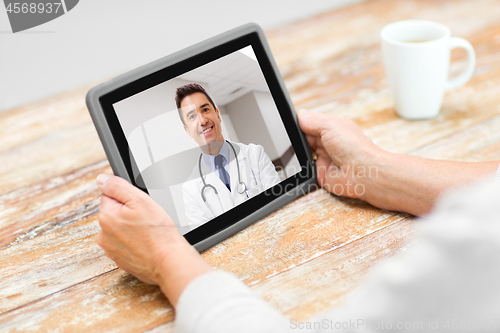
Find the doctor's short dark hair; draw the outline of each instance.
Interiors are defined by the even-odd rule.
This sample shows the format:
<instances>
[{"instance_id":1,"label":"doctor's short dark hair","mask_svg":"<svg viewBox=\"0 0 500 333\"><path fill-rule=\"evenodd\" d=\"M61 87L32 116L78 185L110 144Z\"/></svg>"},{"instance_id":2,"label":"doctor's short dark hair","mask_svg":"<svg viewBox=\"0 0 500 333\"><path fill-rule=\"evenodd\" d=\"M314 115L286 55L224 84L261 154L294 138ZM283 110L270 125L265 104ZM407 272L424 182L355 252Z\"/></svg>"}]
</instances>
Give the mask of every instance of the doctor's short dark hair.
<instances>
[{"instance_id":1,"label":"doctor's short dark hair","mask_svg":"<svg viewBox=\"0 0 500 333\"><path fill-rule=\"evenodd\" d=\"M200 84L194 83L189 83L184 85L177 88L176 93L175 100L178 111L179 116L183 124L186 125L183 116L181 108L181 103L184 98L195 93L203 93L211 104L216 110L215 104L209 95L206 91Z\"/></svg>"}]
</instances>

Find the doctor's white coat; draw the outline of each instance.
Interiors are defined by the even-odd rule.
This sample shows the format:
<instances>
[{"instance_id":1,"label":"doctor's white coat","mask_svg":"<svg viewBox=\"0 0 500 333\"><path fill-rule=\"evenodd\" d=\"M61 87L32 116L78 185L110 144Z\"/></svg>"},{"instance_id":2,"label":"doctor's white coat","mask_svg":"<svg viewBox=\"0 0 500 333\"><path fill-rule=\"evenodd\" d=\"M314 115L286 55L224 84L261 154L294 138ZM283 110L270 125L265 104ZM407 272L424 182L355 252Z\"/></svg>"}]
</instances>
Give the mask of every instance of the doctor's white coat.
<instances>
[{"instance_id":1,"label":"doctor's white coat","mask_svg":"<svg viewBox=\"0 0 500 333\"><path fill-rule=\"evenodd\" d=\"M185 210L191 229L200 225L227 211L243 202L280 182L280 178L275 168L270 159L264 151L263 146L252 144L247 145L240 143L232 143L237 153L240 169L241 181L245 183L247 187L247 191L242 194L238 194L238 170L233 150L229 149L231 157L230 160L230 191L220 179L215 171L213 171L202 159L201 163L202 171L206 184L210 184L217 189L218 195L210 188L205 189L206 202L203 201L201 192L204 185L199 173L199 164L196 165L193 172L197 177L184 183L182 187Z\"/></svg>"}]
</instances>

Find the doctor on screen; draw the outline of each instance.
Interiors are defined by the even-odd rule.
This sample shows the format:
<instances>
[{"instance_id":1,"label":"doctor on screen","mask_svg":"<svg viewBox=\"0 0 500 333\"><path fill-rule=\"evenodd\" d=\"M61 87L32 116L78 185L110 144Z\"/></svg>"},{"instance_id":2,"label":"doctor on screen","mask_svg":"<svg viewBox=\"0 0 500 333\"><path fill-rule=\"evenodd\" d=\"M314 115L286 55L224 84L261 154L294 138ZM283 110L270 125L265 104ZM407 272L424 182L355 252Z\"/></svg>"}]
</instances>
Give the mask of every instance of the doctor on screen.
<instances>
[{"instance_id":1,"label":"doctor on screen","mask_svg":"<svg viewBox=\"0 0 500 333\"><path fill-rule=\"evenodd\" d=\"M191 226L198 226L218 216L280 182L280 178L274 166L261 145L252 144L246 145L225 140L222 133L221 122L221 116L212 99L201 85L194 83L190 83L177 88L175 99L181 120L187 133L199 146L201 151L194 171L196 175L195 179L187 181L182 188L186 215Z\"/></svg>"}]
</instances>

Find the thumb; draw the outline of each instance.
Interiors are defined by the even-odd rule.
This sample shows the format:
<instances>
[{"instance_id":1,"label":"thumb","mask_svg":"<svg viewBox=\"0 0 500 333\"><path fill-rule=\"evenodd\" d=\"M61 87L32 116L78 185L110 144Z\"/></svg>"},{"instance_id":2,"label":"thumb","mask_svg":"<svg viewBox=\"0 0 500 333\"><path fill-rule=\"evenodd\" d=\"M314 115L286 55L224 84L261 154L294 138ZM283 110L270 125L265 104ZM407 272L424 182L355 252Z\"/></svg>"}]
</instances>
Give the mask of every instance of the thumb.
<instances>
[{"instance_id":1,"label":"thumb","mask_svg":"<svg viewBox=\"0 0 500 333\"><path fill-rule=\"evenodd\" d=\"M298 116L299 124L303 132L308 135L315 136L321 136L322 132L327 128L329 122L333 116L320 113L311 113L304 109L303 109L298 112Z\"/></svg>"},{"instance_id":2,"label":"thumb","mask_svg":"<svg viewBox=\"0 0 500 333\"><path fill-rule=\"evenodd\" d=\"M140 191L124 179L120 177L104 174L100 174L97 178L97 184L103 193L104 195L121 203L126 205L128 203L133 200L135 191Z\"/></svg>"}]
</instances>

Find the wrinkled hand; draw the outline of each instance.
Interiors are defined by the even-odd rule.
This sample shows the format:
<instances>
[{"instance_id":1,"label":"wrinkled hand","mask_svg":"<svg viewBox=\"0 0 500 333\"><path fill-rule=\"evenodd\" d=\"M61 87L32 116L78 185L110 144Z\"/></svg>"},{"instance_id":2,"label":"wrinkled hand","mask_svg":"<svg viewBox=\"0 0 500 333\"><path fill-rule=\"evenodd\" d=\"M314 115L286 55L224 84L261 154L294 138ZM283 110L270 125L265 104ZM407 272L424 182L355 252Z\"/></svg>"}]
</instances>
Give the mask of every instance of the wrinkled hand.
<instances>
[{"instance_id":1,"label":"wrinkled hand","mask_svg":"<svg viewBox=\"0 0 500 333\"><path fill-rule=\"evenodd\" d=\"M122 269L132 274L144 282L151 284L159 284L159 274L158 269L169 253L182 247L186 247L186 242L177 229L174 223L161 207L145 193L119 177L103 175L98 178L98 184L103 193L101 200L101 209L99 215L99 222L102 229L97 236L97 242L104 250L106 255L113 260Z\"/></svg>"},{"instance_id":2,"label":"wrinkled hand","mask_svg":"<svg viewBox=\"0 0 500 333\"><path fill-rule=\"evenodd\" d=\"M317 156L316 164L318 181L319 185L330 192L339 195L355 198L364 198L366 182L370 182L370 171L374 172L375 165L373 161L374 157L383 151L363 134L361 130L352 120L331 115L312 113L305 110L299 110L298 117L300 126L306 136L311 149Z\"/></svg>"},{"instance_id":3,"label":"wrinkled hand","mask_svg":"<svg viewBox=\"0 0 500 333\"><path fill-rule=\"evenodd\" d=\"M179 232L175 224L163 208L144 192L119 177L107 175L100 175L97 180L98 185L103 193L101 200L101 209L99 213L99 221L101 228L97 235L97 243L104 249L106 256L114 260L119 267L146 283L159 285L164 293L171 302L175 306L182 291L189 282L199 275L212 270L209 266L204 263L199 254L185 239Z\"/></svg>"}]
</instances>

